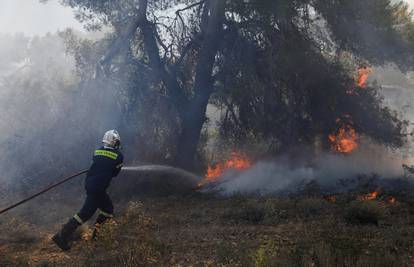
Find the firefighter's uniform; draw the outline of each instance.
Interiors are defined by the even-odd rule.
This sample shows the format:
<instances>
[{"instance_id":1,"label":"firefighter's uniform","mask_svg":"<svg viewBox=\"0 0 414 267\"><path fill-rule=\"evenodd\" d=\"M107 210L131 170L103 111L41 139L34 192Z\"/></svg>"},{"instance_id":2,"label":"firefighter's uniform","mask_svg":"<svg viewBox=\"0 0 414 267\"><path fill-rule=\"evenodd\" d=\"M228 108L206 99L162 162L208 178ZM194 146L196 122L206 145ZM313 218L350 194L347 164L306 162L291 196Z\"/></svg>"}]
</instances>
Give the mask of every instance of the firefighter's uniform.
<instances>
[{"instance_id":1,"label":"firefighter's uniform","mask_svg":"<svg viewBox=\"0 0 414 267\"><path fill-rule=\"evenodd\" d=\"M113 205L111 200L106 191L110 184L112 178L118 175L122 167L123 161L123 155L119 150L108 147L102 147L94 151L93 161L85 179L86 199L83 206L80 211L71 218L68 223L64 225L61 231L52 238L64 251L70 248L68 242L76 228L91 218L99 208L99 214L95 226L97 227L114 216L113 215ZM96 227L94 233L95 235Z\"/></svg>"},{"instance_id":2,"label":"firefighter's uniform","mask_svg":"<svg viewBox=\"0 0 414 267\"><path fill-rule=\"evenodd\" d=\"M117 176L121 169L123 162L123 154L118 150L103 147L95 151L92 165L87 174L85 181L85 187L87 195L85 202L81 210L75 215L75 219L81 224L91 218L98 208L100 213L98 218L105 219L112 217L113 211L113 205L109 196L106 192L107 187L108 188L113 177Z\"/></svg>"}]
</instances>

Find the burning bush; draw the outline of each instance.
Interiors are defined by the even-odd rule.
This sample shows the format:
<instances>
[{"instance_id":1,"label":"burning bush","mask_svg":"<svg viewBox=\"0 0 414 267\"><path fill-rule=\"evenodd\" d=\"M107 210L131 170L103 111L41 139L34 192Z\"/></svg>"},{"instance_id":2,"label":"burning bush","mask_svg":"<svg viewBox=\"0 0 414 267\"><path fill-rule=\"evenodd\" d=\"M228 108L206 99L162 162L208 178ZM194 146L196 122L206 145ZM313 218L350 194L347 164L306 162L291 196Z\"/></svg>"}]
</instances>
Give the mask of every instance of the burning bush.
<instances>
[{"instance_id":1,"label":"burning bush","mask_svg":"<svg viewBox=\"0 0 414 267\"><path fill-rule=\"evenodd\" d=\"M241 171L250 168L252 165L252 161L244 154L236 152L232 152L228 160L212 165L208 165L206 173L204 179L200 182L198 186L201 187L209 183L214 183L219 181L220 177L230 171Z\"/></svg>"},{"instance_id":2,"label":"burning bush","mask_svg":"<svg viewBox=\"0 0 414 267\"><path fill-rule=\"evenodd\" d=\"M358 141L359 137L354 128L352 120L349 116L344 116L347 122L344 122L343 119L337 119L336 121L339 125L339 129L334 133L329 135L328 138L329 139L332 151L343 153L350 153L357 149L358 145Z\"/></svg>"}]
</instances>

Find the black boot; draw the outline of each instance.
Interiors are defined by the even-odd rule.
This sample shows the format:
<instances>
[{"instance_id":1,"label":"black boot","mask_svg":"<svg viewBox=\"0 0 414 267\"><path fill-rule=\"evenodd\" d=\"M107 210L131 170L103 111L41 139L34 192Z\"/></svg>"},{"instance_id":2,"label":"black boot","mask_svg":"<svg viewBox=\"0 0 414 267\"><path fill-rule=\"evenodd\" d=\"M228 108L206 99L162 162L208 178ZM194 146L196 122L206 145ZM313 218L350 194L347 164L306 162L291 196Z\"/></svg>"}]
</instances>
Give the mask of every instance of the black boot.
<instances>
[{"instance_id":1,"label":"black boot","mask_svg":"<svg viewBox=\"0 0 414 267\"><path fill-rule=\"evenodd\" d=\"M72 218L62 227L61 231L56 234L52 237L52 239L56 244L58 247L65 251L70 249L70 247L69 240L70 242L72 236L75 231L80 225L80 223L73 218Z\"/></svg>"}]
</instances>

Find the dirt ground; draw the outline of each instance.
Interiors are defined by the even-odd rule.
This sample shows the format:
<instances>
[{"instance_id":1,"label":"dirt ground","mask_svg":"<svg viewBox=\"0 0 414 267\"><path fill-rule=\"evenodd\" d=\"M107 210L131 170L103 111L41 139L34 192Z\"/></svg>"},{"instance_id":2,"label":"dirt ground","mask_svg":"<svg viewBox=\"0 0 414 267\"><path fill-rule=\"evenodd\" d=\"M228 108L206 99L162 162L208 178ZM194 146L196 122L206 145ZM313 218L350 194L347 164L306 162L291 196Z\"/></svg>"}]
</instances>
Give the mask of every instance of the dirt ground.
<instances>
[{"instance_id":1,"label":"dirt ground","mask_svg":"<svg viewBox=\"0 0 414 267\"><path fill-rule=\"evenodd\" d=\"M398 202L393 204L387 203L380 199L372 201L357 201L348 196L344 196L333 202L320 198L303 197L299 198L265 198L238 196L227 198L197 194L187 198L178 197L137 198L134 201L116 204L119 211L114 223L109 224L102 231L97 241L88 241L91 227L83 227L80 236L69 252L61 252L51 243L50 237L60 226L45 229L18 221L2 224L2 234L0 240L0 266L414 266L414 214L411 204Z\"/></svg>"}]
</instances>

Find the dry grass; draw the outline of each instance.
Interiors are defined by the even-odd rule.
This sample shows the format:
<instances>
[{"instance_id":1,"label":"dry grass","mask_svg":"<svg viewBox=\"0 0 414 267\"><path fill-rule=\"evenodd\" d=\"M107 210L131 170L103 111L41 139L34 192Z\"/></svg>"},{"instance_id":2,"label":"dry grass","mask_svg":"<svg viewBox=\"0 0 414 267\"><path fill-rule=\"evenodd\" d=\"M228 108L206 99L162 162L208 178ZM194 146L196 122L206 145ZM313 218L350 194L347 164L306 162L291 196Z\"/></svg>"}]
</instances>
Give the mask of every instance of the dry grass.
<instances>
[{"instance_id":1,"label":"dry grass","mask_svg":"<svg viewBox=\"0 0 414 267\"><path fill-rule=\"evenodd\" d=\"M38 267L40 262L45 266L244 266L266 267L273 266L414 266L414 231L412 206L402 203L392 205L376 201L363 202L343 201L332 203L316 198L260 198L237 196L227 199L216 198L209 196L195 196L186 199L173 197L145 199L130 203L116 223L105 226L97 242L84 241L76 243L72 251L66 254L44 244L26 244L26 247L36 247L33 251L24 253L16 247L0 250L8 253L8 266L24 266L25 262ZM43 253L43 260L34 262L34 253ZM25 260L18 262L12 255L26 255ZM53 260L47 260L53 254Z\"/></svg>"}]
</instances>

